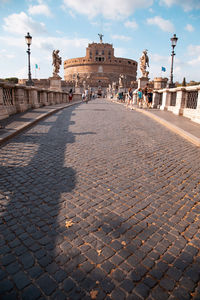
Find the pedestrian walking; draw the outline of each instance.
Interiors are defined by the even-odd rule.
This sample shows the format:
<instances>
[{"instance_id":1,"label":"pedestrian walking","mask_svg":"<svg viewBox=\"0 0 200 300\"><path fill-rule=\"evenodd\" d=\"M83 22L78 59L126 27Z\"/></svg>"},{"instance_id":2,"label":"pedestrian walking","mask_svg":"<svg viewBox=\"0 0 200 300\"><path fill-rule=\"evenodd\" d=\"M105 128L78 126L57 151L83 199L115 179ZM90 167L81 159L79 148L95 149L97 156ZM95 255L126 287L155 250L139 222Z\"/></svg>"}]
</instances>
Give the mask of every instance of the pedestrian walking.
<instances>
[{"instance_id":1,"label":"pedestrian walking","mask_svg":"<svg viewBox=\"0 0 200 300\"><path fill-rule=\"evenodd\" d=\"M73 98L73 94L72 89L70 89L69 94L69 102L71 102Z\"/></svg>"},{"instance_id":2,"label":"pedestrian walking","mask_svg":"<svg viewBox=\"0 0 200 300\"><path fill-rule=\"evenodd\" d=\"M129 88L128 92L128 96L127 107L130 105L132 100L133 94L132 88Z\"/></svg>"},{"instance_id":3,"label":"pedestrian walking","mask_svg":"<svg viewBox=\"0 0 200 300\"><path fill-rule=\"evenodd\" d=\"M137 94L137 103L140 109L141 107L142 109L143 103L143 95L142 90L143 89L139 88Z\"/></svg>"},{"instance_id":4,"label":"pedestrian walking","mask_svg":"<svg viewBox=\"0 0 200 300\"><path fill-rule=\"evenodd\" d=\"M83 92L82 95L82 102L86 101L85 100L85 92Z\"/></svg>"},{"instance_id":5,"label":"pedestrian walking","mask_svg":"<svg viewBox=\"0 0 200 300\"><path fill-rule=\"evenodd\" d=\"M89 92L87 88L85 91L85 100L87 104L89 100Z\"/></svg>"},{"instance_id":6,"label":"pedestrian walking","mask_svg":"<svg viewBox=\"0 0 200 300\"><path fill-rule=\"evenodd\" d=\"M147 107L150 108L152 107L152 102L153 98L152 100L153 96L152 89L149 89L148 94L148 102Z\"/></svg>"}]
</instances>

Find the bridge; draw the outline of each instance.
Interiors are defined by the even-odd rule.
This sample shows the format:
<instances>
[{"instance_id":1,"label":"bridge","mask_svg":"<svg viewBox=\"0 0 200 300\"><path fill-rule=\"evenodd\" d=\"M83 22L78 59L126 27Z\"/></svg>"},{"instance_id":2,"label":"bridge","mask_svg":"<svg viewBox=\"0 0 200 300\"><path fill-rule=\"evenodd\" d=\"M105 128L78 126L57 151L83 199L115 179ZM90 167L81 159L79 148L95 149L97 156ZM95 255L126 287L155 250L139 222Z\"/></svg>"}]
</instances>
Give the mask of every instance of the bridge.
<instances>
[{"instance_id":1,"label":"bridge","mask_svg":"<svg viewBox=\"0 0 200 300\"><path fill-rule=\"evenodd\" d=\"M0 129L1 144L0 159L0 205L1 212L0 225L1 244L0 253L1 266L0 273L0 291L2 299L159 299L198 299L200 294L199 285L200 274L199 263L199 237L200 149L196 143L189 141L189 135L199 139L200 125L168 111L157 109L138 109L136 105L129 107L115 100L99 98L83 104L77 96L70 104L66 95L54 92L51 97L47 91L38 91L34 88L29 88L27 92L35 94L35 103L31 97L23 98L25 88L18 89L17 112L2 120L3 129ZM5 87L13 92L4 91L4 101L12 98L17 89L13 87ZM33 103L40 104L31 109ZM181 133L185 132L188 137L183 137ZM172 130L173 125L178 131ZM162 98L166 99L164 92Z\"/></svg>"}]
</instances>

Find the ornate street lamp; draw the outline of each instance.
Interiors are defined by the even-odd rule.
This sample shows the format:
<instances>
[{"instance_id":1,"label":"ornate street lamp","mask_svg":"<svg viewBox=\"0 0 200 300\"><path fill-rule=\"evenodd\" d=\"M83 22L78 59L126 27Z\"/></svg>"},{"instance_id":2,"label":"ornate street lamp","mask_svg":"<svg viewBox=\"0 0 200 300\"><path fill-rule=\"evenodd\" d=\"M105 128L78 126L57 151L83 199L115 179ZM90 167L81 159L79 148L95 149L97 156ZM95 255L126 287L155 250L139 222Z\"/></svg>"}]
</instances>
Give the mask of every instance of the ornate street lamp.
<instances>
[{"instance_id":1,"label":"ornate street lamp","mask_svg":"<svg viewBox=\"0 0 200 300\"><path fill-rule=\"evenodd\" d=\"M26 42L28 46L27 55L28 53L28 81L26 81L26 85L29 86L33 86L34 84L34 83L31 78L31 73L30 58L30 54L31 54L30 50L30 46L32 42L32 37L29 33L29 31L25 37Z\"/></svg>"},{"instance_id":2,"label":"ornate street lamp","mask_svg":"<svg viewBox=\"0 0 200 300\"><path fill-rule=\"evenodd\" d=\"M171 58L172 56L171 61L171 74L170 78L169 87L174 87L175 85L173 82L173 62L175 54L174 49L177 43L178 39L176 36L176 34L175 33L171 39L170 38L171 42L172 50Z\"/></svg>"}]
</instances>

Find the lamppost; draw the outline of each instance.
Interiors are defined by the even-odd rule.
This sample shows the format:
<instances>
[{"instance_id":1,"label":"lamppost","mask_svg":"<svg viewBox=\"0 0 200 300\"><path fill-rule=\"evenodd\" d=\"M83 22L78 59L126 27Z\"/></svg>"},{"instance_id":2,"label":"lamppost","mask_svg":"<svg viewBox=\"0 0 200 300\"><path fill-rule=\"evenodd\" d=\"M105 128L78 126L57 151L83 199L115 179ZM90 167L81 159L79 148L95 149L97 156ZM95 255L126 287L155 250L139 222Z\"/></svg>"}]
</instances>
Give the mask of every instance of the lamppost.
<instances>
[{"instance_id":1,"label":"lamppost","mask_svg":"<svg viewBox=\"0 0 200 300\"><path fill-rule=\"evenodd\" d=\"M170 78L169 87L171 87L171 88L175 86L175 84L173 82L173 62L175 54L174 49L177 43L178 39L176 36L176 34L175 33L171 39L170 38L171 42L172 50L171 58L172 56L171 61L171 74Z\"/></svg>"},{"instance_id":2,"label":"lamppost","mask_svg":"<svg viewBox=\"0 0 200 300\"><path fill-rule=\"evenodd\" d=\"M34 83L31 78L31 73L30 58L30 54L31 54L30 50L30 46L32 41L32 37L29 33L29 31L25 37L26 42L28 46L27 55L28 53L28 81L26 81L26 85L29 86L33 86L34 84Z\"/></svg>"}]
</instances>

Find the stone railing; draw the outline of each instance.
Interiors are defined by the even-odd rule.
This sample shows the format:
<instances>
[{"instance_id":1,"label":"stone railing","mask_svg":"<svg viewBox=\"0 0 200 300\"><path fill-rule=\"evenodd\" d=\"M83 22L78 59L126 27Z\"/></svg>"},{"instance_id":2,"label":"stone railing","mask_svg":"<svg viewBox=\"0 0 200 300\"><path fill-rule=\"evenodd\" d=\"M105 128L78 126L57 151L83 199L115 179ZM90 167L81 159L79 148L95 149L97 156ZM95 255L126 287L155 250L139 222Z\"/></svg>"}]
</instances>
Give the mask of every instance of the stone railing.
<instances>
[{"instance_id":1,"label":"stone railing","mask_svg":"<svg viewBox=\"0 0 200 300\"><path fill-rule=\"evenodd\" d=\"M63 103L69 103L68 93L59 91L53 91L49 89L30 87L23 85L13 84L2 82L0 82L0 120L7 118L11 115L19 112L23 112L31 108L38 108L42 106L53 105ZM81 94L77 94L75 93L72 101L81 100Z\"/></svg>"},{"instance_id":2,"label":"stone railing","mask_svg":"<svg viewBox=\"0 0 200 300\"><path fill-rule=\"evenodd\" d=\"M193 121L199 123L200 123L200 85L195 85L197 86L179 87L175 88L158 90L154 90L153 95L153 107L155 108L159 108L162 110L167 110L172 112L177 115L182 115L189 118Z\"/></svg>"}]
</instances>

